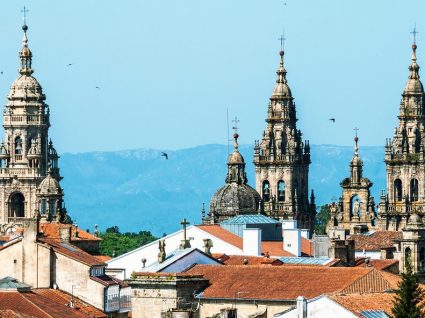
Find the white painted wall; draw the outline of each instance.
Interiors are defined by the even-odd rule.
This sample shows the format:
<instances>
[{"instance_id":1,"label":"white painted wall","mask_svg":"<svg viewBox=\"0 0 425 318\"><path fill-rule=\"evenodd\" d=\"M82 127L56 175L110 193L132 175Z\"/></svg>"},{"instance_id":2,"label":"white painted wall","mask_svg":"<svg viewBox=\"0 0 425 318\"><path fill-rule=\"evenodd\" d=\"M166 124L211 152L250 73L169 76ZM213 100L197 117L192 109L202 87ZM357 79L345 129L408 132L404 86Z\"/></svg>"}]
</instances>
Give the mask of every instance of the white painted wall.
<instances>
[{"instance_id":1,"label":"white painted wall","mask_svg":"<svg viewBox=\"0 0 425 318\"><path fill-rule=\"evenodd\" d=\"M372 259L381 259L381 252L379 251L364 251L356 250L355 253L355 258L362 257L368 257Z\"/></svg>"},{"instance_id":2,"label":"white painted wall","mask_svg":"<svg viewBox=\"0 0 425 318\"><path fill-rule=\"evenodd\" d=\"M261 254L261 237L262 233L261 229L255 228L248 228L243 230L243 251L245 255L254 256L260 256Z\"/></svg>"},{"instance_id":3,"label":"white painted wall","mask_svg":"<svg viewBox=\"0 0 425 318\"><path fill-rule=\"evenodd\" d=\"M283 220L281 222L282 224L282 228L283 230L288 229L296 229L297 227L297 221L295 220Z\"/></svg>"},{"instance_id":4,"label":"white painted wall","mask_svg":"<svg viewBox=\"0 0 425 318\"><path fill-rule=\"evenodd\" d=\"M296 256L301 256L301 230L297 229L287 229L283 230L283 249L291 253Z\"/></svg>"},{"instance_id":5,"label":"white painted wall","mask_svg":"<svg viewBox=\"0 0 425 318\"><path fill-rule=\"evenodd\" d=\"M110 260L106 262L108 264L108 268L120 268L125 269L126 278L129 278L134 271L139 272L143 271L141 259L146 258L146 267L157 261L159 250L158 250L159 240L153 242ZM243 250L222 240L195 226L192 225L187 228L187 237L191 237L194 239L190 241L191 246L204 251L204 239L211 239L213 243L211 250L212 253L224 253L228 255L244 255ZM166 244L165 248L166 254L178 249L183 238L183 231L181 230L162 238Z\"/></svg>"},{"instance_id":6,"label":"white painted wall","mask_svg":"<svg viewBox=\"0 0 425 318\"><path fill-rule=\"evenodd\" d=\"M283 314L275 314L274 317L279 318L354 318L358 317L348 310L332 300L325 296L320 296L320 297L307 301L307 315L304 317L300 316L299 313L300 312L299 308L295 308L292 310Z\"/></svg>"}]
</instances>

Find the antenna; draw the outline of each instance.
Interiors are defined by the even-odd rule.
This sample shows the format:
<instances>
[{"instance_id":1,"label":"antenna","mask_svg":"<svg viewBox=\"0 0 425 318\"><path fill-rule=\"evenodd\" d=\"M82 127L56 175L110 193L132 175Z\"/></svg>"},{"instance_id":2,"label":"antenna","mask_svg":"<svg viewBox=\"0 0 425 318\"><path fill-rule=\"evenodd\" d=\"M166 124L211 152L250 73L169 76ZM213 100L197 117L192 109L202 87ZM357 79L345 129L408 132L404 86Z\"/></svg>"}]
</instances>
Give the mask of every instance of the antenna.
<instances>
[{"instance_id":1,"label":"antenna","mask_svg":"<svg viewBox=\"0 0 425 318\"><path fill-rule=\"evenodd\" d=\"M227 122L227 144L228 156L230 153L230 143L229 128L229 119L228 108L226 108Z\"/></svg>"}]
</instances>

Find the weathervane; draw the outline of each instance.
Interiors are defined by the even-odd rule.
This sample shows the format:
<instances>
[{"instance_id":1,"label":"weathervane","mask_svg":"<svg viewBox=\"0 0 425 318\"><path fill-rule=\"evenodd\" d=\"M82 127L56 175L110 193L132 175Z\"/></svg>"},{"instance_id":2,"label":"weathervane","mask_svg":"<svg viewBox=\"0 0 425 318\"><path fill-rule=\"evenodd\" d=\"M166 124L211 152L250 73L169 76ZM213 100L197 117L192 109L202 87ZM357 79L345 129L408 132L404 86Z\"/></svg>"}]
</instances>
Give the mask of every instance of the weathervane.
<instances>
[{"instance_id":1,"label":"weathervane","mask_svg":"<svg viewBox=\"0 0 425 318\"><path fill-rule=\"evenodd\" d=\"M416 34L420 33L416 30L416 23L415 23L413 31L409 33L413 34L413 43L416 44Z\"/></svg>"}]
</instances>

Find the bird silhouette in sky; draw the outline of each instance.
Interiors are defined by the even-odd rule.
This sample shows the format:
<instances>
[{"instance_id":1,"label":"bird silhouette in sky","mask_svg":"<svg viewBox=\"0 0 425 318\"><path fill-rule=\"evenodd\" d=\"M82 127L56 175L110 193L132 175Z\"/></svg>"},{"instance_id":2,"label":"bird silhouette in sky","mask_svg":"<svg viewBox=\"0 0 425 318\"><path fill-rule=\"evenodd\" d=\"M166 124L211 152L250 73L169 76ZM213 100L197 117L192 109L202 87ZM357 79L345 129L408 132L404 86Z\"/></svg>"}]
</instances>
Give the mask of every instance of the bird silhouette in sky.
<instances>
[{"instance_id":1,"label":"bird silhouette in sky","mask_svg":"<svg viewBox=\"0 0 425 318\"><path fill-rule=\"evenodd\" d=\"M100 87L98 86L94 87L97 89L100 89Z\"/></svg>"},{"instance_id":2,"label":"bird silhouette in sky","mask_svg":"<svg viewBox=\"0 0 425 318\"><path fill-rule=\"evenodd\" d=\"M3 75L3 71L0 71L0 74Z\"/></svg>"},{"instance_id":3,"label":"bird silhouette in sky","mask_svg":"<svg viewBox=\"0 0 425 318\"><path fill-rule=\"evenodd\" d=\"M333 122L334 124L335 122L335 118L330 118L329 120Z\"/></svg>"},{"instance_id":4,"label":"bird silhouette in sky","mask_svg":"<svg viewBox=\"0 0 425 318\"><path fill-rule=\"evenodd\" d=\"M67 64L67 66L71 66L75 64L74 63L71 63Z\"/></svg>"},{"instance_id":5,"label":"bird silhouette in sky","mask_svg":"<svg viewBox=\"0 0 425 318\"><path fill-rule=\"evenodd\" d=\"M164 152L163 151L161 156L164 156L167 161L168 159L168 154Z\"/></svg>"}]
</instances>

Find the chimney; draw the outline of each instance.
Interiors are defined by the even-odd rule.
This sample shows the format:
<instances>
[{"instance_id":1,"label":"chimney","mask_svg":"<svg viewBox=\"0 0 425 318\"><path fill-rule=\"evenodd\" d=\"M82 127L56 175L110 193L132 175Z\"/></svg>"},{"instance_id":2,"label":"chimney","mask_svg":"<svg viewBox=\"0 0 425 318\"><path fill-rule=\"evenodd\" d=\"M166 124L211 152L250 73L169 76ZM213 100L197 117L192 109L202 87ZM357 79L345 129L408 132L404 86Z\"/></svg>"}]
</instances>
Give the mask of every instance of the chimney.
<instances>
[{"instance_id":1,"label":"chimney","mask_svg":"<svg viewBox=\"0 0 425 318\"><path fill-rule=\"evenodd\" d=\"M282 224L282 228L283 230L288 229L296 229L297 227L297 221L295 220L285 220L281 221Z\"/></svg>"},{"instance_id":2,"label":"chimney","mask_svg":"<svg viewBox=\"0 0 425 318\"><path fill-rule=\"evenodd\" d=\"M71 226L60 226L59 230L60 232L60 240L63 242L68 243L70 242L71 234Z\"/></svg>"},{"instance_id":3,"label":"chimney","mask_svg":"<svg viewBox=\"0 0 425 318\"><path fill-rule=\"evenodd\" d=\"M306 239L309 239L310 237L310 230L308 229L301 229L301 236Z\"/></svg>"},{"instance_id":4,"label":"chimney","mask_svg":"<svg viewBox=\"0 0 425 318\"><path fill-rule=\"evenodd\" d=\"M243 229L243 249L244 255L255 256L260 256L261 254L261 237L262 233L261 229L255 228L249 228L247 229Z\"/></svg>"},{"instance_id":5,"label":"chimney","mask_svg":"<svg viewBox=\"0 0 425 318\"><path fill-rule=\"evenodd\" d=\"M297 318L306 318L307 316L307 300L303 296L299 296L298 298L297 296Z\"/></svg>"},{"instance_id":6,"label":"chimney","mask_svg":"<svg viewBox=\"0 0 425 318\"><path fill-rule=\"evenodd\" d=\"M284 230L283 231L283 249L298 257L301 256L301 230L297 229L286 229Z\"/></svg>"}]
</instances>

